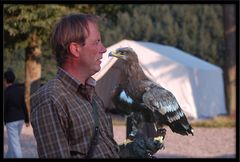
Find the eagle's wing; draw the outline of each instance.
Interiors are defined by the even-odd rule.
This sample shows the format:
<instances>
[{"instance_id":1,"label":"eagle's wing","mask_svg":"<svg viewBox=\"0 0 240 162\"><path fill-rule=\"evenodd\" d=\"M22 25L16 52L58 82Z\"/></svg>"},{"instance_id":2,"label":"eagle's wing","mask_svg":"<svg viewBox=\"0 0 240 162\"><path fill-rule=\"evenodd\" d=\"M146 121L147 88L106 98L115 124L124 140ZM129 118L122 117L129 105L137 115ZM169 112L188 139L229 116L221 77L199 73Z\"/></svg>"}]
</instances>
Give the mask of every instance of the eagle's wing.
<instances>
[{"instance_id":1,"label":"eagle's wing","mask_svg":"<svg viewBox=\"0 0 240 162\"><path fill-rule=\"evenodd\" d=\"M180 107L176 99L172 93L162 87L158 86L154 86L144 93L142 98L145 105L147 107L153 111L154 115L156 118L157 122L161 122L159 123L167 125L171 128L172 131L182 135L188 135L190 132L193 136L193 130L189 123L188 122L186 117L183 111Z\"/></svg>"},{"instance_id":2,"label":"eagle's wing","mask_svg":"<svg viewBox=\"0 0 240 162\"><path fill-rule=\"evenodd\" d=\"M119 85L114 89L113 94L111 99L116 108L119 112L120 113L127 115L129 115L132 113L142 114L145 122L153 122L153 119L151 110L150 110L140 103L139 103L131 98L125 91L122 87L123 86Z\"/></svg>"}]
</instances>

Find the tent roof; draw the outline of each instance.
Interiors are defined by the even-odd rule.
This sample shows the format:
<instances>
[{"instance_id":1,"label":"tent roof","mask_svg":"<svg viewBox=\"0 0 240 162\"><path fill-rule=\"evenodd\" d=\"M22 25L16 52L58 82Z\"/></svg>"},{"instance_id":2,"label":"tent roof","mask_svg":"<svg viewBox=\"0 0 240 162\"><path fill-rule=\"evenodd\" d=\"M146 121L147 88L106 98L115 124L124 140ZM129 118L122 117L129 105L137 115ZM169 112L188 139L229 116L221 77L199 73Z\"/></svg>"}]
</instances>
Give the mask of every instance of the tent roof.
<instances>
[{"instance_id":1,"label":"tent roof","mask_svg":"<svg viewBox=\"0 0 240 162\"><path fill-rule=\"evenodd\" d=\"M152 58L150 57L145 57L146 55L143 56L140 52L141 51L145 51L149 55L155 55L153 59L156 59L156 57L163 57L168 60L175 62L182 65L186 67L202 70L215 71L222 73L222 69L221 68L206 61L200 59L194 56L176 48L171 46L163 45L155 43L139 41L125 40L123 40L119 42L109 47L108 47L106 52L103 56L101 67L101 71L95 74L93 77L98 80L99 79L103 76L112 65L116 62L117 58L112 57L108 57L108 53L120 47L127 47L125 46L131 47L140 55L143 57L139 57L140 61L140 62L145 61Z\"/></svg>"},{"instance_id":2,"label":"tent roof","mask_svg":"<svg viewBox=\"0 0 240 162\"><path fill-rule=\"evenodd\" d=\"M215 65L214 65L196 57L174 47L148 42L144 42L140 41L138 42L134 42L136 43L147 48L156 52L172 60L182 64L186 66L196 68L210 70L220 70L222 69ZM130 43L134 41L128 41Z\"/></svg>"}]
</instances>

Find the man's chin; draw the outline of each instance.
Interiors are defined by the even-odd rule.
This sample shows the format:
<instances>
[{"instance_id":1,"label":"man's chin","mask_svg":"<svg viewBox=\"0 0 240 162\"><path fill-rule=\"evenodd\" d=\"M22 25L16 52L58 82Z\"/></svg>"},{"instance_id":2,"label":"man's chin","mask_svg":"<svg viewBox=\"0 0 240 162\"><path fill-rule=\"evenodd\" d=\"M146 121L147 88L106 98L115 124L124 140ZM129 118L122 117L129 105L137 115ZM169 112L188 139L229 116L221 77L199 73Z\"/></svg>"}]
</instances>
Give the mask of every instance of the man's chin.
<instances>
[{"instance_id":1,"label":"man's chin","mask_svg":"<svg viewBox=\"0 0 240 162\"><path fill-rule=\"evenodd\" d=\"M101 69L101 67L95 69L93 74L91 75L93 75L100 71Z\"/></svg>"}]
</instances>

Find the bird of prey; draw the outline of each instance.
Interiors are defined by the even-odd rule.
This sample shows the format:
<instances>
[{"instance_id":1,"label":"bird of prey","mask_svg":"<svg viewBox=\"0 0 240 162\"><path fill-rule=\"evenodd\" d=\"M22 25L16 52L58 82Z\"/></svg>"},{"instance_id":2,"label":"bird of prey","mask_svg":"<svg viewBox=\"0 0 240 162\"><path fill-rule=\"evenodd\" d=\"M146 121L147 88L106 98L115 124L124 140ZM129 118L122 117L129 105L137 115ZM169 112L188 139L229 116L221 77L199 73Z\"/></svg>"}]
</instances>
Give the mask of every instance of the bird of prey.
<instances>
[{"instance_id":1,"label":"bird of prey","mask_svg":"<svg viewBox=\"0 0 240 162\"><path fill-rule=\"evenodd\" d=\"M117 106L117 112L118 110L119 114L123 114L129 116L131 116L132 113L141 113L142 117L139 118L144 118L144 121L149 122L153 122L153 119L151 110L144 106L144 105L134 101L131 97L128 96L122 86L119 84L118 86L114 88L114 92L111 99L115 106Z\"/></svg>"},{"instance_id":2,"label":"bird of prey","mask_svg":"<svg viewBox=\"0 0 240 162\"><path fill-rule=\"evenodd\" d=\"M139 104L146 108L151 111L155 126L156 126L156 130L160 130L165 126L163 125L168 125L173 132L178 134L183 135L193 134L193 129L189 123L184 113L176 99L174 95L169 91L158 84L149 79L144 73L139 63L138 56L132 48L128 47L123 47L115 50L109 53L109 57L110 56L118 58L122 61L122 74L124 79L121 80L120 83L122 87L128 96L132 98L133 101Z\"/></svg>"},{"instance_id":3,"label":"bird of prey","mask_svg":"<svg viewBox=\"0 0 240 162\"><path fill-rule=\"evenodd\" d=\"M126 93L120 84L118 86L114 88L114 91L111 99L116 108L115 113L122 115L127 116L127 138L131 139L136 137L137 133L141 136L149 136L147 135L154 136L158 136L155 132L154 127L153 125L148 125L148 129L147 127L148 132L141 132L145 130L140 128L144 128L144 122L151 123L155 122L154 121L153 114L150 109L149 109L142 104L140 104L137 102L133 101Z\"/></svg>"}]
</instances>

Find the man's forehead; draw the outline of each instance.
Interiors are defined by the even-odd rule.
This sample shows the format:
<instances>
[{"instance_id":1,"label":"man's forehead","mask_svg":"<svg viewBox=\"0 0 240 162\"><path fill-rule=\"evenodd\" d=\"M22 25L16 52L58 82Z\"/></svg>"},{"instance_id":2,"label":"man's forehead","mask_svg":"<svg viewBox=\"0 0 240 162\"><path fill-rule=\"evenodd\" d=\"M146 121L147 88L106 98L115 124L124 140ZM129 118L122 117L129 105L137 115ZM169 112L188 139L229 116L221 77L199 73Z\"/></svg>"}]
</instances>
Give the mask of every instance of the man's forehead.
<instances>
[{"instance_id":1,"label":"man's forehead","mask_svg":"<svg viewBox=\"0 0 240 162\"><path fill-rule=\"evenodd\" d=\"M88 28L88 30L87 39L95 41L95 40L100 39L100 32L99 32L97 24L91 23L89 23Z\"/></svg>"}]
</instances>

